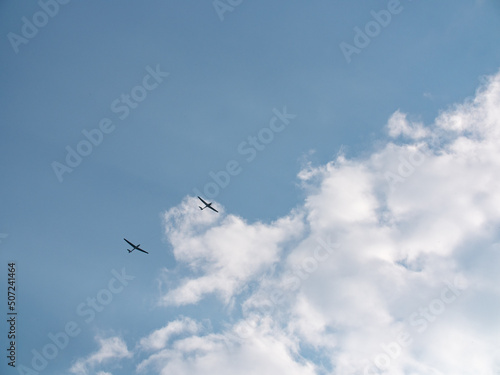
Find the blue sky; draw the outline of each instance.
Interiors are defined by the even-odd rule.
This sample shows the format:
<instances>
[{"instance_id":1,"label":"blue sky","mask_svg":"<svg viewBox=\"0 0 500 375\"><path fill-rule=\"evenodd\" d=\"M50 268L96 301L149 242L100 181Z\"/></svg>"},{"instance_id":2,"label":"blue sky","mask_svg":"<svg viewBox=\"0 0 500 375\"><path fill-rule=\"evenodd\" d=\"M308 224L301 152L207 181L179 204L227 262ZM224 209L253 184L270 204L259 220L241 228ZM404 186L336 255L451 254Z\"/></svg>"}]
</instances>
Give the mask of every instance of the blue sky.
<instances>
[{"instance_id":1,"label":"blue sky","mask_svg":"<svg viewBox=\"0 0 500 375\"><path fill-rule=\"evenodd\" d=\"M1 139L2 211L0 253L2 282L7 283L7 262L17 263L17 370L1 362L2 374L16 374L21 365L32 369L33 350L40 352L71 321L81 330L38 373L63 374L198 373L234 371L229 358L240 360L239 373L274 371L301 374L351 374L365 371L385 343L393 342L382 334L395 329L422 306L446 306L446 317L412 338L414 343L397 354L388 368L392 373L493 374L500 368L500 354L494 350L490 331L499 330L499 287L478 275L495 275L491 265L498 259L497 239L492 230L499 222L497 163L498 87L500 60L500 5L494 1L396 1L370 2L324 1L292 3L281 1L129 2L0 2L2 135ZM74 150L104 121L106 131L77 166L57 177L53 162L66 165L67 146ZM340 250L314 253L320 265L288 291L310 248L332 249L335 242ZM113 299L87 323L79 305L96 296ZM239 168L216 194L204 190L231 161ZM196 188L220 208L220 214L197 210ZM283 288L286 298L267 313L260 307L268 295ZM127 253L123 237L141 245L151 254ZM428 343L444 343L458 342L448 353L430 350ZM244 339L233 332L246 323L255 331ZM452 361L476 350L483 356L463 363ZM369 34L374 26L368 46L360 46L358 30ZM132 97L127 116L115 109L128 101ZM348 44L358 51L347 57L340 46ZM42 24L32 36L26 22ZM442 290L457 281L456 293ZM467 323L473 318L488 324L474 326ZM252 146L249 137L257 137L260 146ZM385 25L375 24L377 16L387 20ZM2 345L7 345L5 321ZM475 342L474 348L459 343Z\"/></svg>"}]
</instances>

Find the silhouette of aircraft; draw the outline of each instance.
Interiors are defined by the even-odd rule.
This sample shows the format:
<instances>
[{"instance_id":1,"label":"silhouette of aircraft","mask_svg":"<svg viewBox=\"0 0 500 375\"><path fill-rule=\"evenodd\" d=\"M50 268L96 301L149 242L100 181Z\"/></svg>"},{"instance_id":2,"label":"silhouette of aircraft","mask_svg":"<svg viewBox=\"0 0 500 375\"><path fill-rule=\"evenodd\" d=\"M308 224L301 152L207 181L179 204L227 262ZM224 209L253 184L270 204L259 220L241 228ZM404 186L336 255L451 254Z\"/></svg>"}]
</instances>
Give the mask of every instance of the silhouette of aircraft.
<instances>
[{"instance_id":1,"label":"silhouette of aircraft","mask_svg":"<svg viewBox=\"0 0 500 375\"><path fill-rule=\"evenodd\" d=\"M199 206L200 209L202 210L208 207L209 208L214 211L218 213L218 211L210 205L212 205L212 203L210 202L208 203L202 199L202 198L198 196L198 198L206 205L203 207Z\"/></svg>"},{"instance_id":2,"label":"silhouette of aircraft","mask_svg":"<svg viewBox=\"0 0 500 375\"><path fill-rule=\"evenodd\" d=\"M131 250L127 249L129 253L130 253L135 250L138 250L143 252L147 254L149 254L148 252L144 250L139 247L141 245L139 244L140 245L135 245L126 239L124 237L124 239L129 245L133 247Z\"/></svg>"}]
</instances>

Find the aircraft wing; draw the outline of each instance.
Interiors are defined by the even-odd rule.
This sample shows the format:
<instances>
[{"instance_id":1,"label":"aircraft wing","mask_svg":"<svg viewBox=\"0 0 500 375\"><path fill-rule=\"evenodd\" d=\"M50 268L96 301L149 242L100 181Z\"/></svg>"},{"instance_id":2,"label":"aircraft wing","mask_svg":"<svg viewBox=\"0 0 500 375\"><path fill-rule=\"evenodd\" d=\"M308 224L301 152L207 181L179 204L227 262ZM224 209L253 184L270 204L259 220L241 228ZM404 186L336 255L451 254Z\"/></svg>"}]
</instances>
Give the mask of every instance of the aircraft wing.
<instances>
[{"instance_id":1,"label":"aircraft wing","mask_svg":"<svg viewBox=\"0 0 500 375\"><path fill-rule=\"evenodd\" d=\"M135 248L135 245L126 239L124 238L125 241L131 246Z\"/></svg>"},{"instance_id":2,"label":"aircraft wing","mask_svg":"<svg viewBox=\"0 0 500 375\"><path fill-rule=\"evenodd\" d=\"M218 211L210 205L207 206L207 207L218 213Z\"/></svg>"},{"instance_id":3,"label":"aircraft wing","mask_svg":"<svg viewBox=\"0 0 500 375\"><path fill-rule=\"evenodd\" d=\"M148 252L138 247L136 249L143 252L147 254L150 254Z\"/></svg>"},{"instance_id":4,"label":"aircraft wing","mask_svg":"<svg viewBox=\"0 0 500 375\"><path fill-rule=\"evenodd\" d=\"M202 198L198 196L199 199L207 206L208 206L208 203L202 199Z\"/></svg>"}]
</instances>

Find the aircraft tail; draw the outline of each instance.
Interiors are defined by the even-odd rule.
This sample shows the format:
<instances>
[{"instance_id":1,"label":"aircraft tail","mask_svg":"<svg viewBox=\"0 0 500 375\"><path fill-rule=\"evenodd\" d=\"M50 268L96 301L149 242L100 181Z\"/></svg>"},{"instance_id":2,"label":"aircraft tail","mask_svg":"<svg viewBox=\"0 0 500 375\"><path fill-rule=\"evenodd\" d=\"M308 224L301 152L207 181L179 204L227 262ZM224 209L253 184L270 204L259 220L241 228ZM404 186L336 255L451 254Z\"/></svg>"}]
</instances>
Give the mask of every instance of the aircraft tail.
<instances>
[{"instance_id":1,"label":"aircraft tail","mask_svg":"<svg viewBox=\"0 0 500 375\"><path fill-rule=\"evenodd\" d=\"M127 249L130 254L133 250L131 250Z\"/></svg>"},{"instance_id":2,"label":"aircraft tail","mask_svg":"<svg viewBox=\"0 0 500 375\"><path fill-rule=\"evenodd\" d=\"M200 206L199 205L200 210L201 210L205 209L203 208Z\"/></svg>"}]
</instances>

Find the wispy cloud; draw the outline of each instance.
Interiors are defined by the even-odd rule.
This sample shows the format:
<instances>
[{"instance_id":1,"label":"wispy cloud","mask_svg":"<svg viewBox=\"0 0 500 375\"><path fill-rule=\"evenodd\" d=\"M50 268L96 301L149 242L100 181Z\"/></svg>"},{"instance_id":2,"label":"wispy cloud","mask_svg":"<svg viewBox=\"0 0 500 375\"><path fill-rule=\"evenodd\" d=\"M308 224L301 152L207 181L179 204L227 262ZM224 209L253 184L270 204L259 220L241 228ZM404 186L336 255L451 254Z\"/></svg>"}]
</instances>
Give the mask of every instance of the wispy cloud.
<instances>
[{"instance_id":1,"label":"wispy cloud","mask_svg":"<svg viewBox=\"0 0 500 375\"><path fill-rule=\"evenodd\" d=\"M140 340L140 347L145 350L158 350L163 349L166 345L168 341L172 336L185 333L193 334L200 330L200 325L192 319L188 318L184 318L169 322L166 326L157 330L153 332L148 336Z\"/></svg>"},{"instance_id":2,"label":"wispy cloud","mask_svg":"<svg viewBox=\"0 0 500 375\"><path fill-rule=\"evenodd\" d=\"M114 360L119 360L125 358L131 358L134 354L128 350L126 344L122 338L118 337L111 337L106 339L100 338L96 338L100 346L99 350L92 354L84 358L78 359L72 367L71 366L70 372L79 375L87 375L93 373L93 369L97 366L110 362ZM103 372L99 372L101 375L110 373Z\"/></svg>"}]
</instances>

